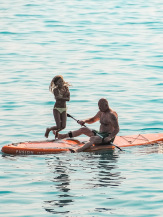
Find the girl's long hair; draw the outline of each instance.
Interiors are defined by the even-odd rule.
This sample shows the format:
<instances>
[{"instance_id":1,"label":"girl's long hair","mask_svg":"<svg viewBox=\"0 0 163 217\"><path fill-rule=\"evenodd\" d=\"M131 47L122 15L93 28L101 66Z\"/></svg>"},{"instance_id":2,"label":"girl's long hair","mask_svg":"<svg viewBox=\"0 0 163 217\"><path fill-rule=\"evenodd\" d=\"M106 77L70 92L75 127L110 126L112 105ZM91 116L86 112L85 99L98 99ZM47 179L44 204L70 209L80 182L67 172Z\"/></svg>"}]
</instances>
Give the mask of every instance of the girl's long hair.
<instances>
[{"instance_id":1,"label":"girl's long hair","mask_svg":"<svg viewBox=\"0 0 163 217\"><path fill-rule=\"evenodd\" d=\"M68 88L70 86L72 86L67 82L65 82L62 75L58 75L54 77L51 82L49 86L49 91L53 93L54 89L59 86L56 85L56 84L59 79L61 78L63 80L64 86Z\"/></svg>"}]
</instances>

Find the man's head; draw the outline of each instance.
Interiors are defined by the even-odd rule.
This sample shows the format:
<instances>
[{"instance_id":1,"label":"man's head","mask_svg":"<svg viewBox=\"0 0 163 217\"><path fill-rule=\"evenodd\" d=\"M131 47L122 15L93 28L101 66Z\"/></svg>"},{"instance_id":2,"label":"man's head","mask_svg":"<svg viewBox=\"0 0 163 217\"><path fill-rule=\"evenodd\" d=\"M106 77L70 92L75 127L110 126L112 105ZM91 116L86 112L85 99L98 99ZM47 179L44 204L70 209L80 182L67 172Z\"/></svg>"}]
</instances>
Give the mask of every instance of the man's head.
<instances>
[{"instance_id":1,"label":"man's head","mask_svg":"<svg viewBox=\"0 0 163 217\"><path fill-rule=\"evenodd\" d=\"M98 102L99 110L102 112L107 112L105 111L109 110L109 105L107 99L103 98L101 98Z\"/></svg>"}]
</instances>

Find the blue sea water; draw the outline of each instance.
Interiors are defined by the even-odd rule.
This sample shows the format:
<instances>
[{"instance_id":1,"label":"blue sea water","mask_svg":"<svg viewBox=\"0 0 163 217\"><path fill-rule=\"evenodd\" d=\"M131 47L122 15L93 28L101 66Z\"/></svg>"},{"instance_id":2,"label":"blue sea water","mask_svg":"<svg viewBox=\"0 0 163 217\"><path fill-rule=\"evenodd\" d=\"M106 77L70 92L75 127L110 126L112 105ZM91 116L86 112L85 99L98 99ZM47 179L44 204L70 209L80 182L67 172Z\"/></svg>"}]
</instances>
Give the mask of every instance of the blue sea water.
<instances>
[{"instance_id":1,"label":"blue sea water","mask_svg":"<svg viewBox=\"0 0 163 217\"><path fill-rule=\"evenodd\" d=\"M97 102L102 97L107 98L111 107L116 110L119 115L120 131L119 135L127 135L143 133L156 133L163 132L163 17L161 0L137 1L76 0L53 0L40 1L36 0L22 1L0 1L0 133L0 147L8 143L32 140L44 140L45 127L54 125L52 110L54 102L53 96L48 90L49 83L55 75L62 74L66 80L73 85L70 87L71 99L68 103L68 112L78 119L91 117L98 111ZM161 145L126 148L124 153L119 151L99 153L83 153L73 154L69 153L54 155L32 156L24 156L0 155L0 216L14 217L61 216L76 216L151 217L161 217L163 212L163 158ZM76 129L80 126L74 121L68 118L66 132ZM91 127L98 129L99 124L95 123ZM49 139L54 138L51 133Z\"/></svg>"}]
</instances>

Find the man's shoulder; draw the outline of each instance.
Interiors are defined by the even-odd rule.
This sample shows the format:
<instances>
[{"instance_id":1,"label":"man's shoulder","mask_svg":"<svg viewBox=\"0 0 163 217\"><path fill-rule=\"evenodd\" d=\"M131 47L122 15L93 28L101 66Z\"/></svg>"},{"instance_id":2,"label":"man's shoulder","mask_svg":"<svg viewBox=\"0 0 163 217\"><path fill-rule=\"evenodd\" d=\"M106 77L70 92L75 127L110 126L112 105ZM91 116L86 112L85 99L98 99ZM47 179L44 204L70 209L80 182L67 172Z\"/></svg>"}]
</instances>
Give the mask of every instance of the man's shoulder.
<instances>
[{"instance_id":1,"label":"man's shoulder","mask_svg":"<svg viewBox=\"0 0 163 217\"><path fill-rule=\"evenodd\" d=\"M97 114L101 114L103 112L99 111L98 110Z\"/></svg>"},{"instance_id":2,"label":"man's shoulder","mask_svg":"<svg viewBox=\"0 0 163 217\"><path fill-rule=\"evenodd\" d=\"M111 108L110 113L111 115L116 117L117 119L118 117L118 116L117 112L112 109Z\"/></svg>"},{"instance_id":3,"label":"man's shoulder","mask_svg":"<svg viewBox=\"0 0 163 217\"><path fill-rule=\"evenodd\" d=\"M98 111L95 116L100 117L102 113L101 111Z\"/></svg>"}]
</instances>

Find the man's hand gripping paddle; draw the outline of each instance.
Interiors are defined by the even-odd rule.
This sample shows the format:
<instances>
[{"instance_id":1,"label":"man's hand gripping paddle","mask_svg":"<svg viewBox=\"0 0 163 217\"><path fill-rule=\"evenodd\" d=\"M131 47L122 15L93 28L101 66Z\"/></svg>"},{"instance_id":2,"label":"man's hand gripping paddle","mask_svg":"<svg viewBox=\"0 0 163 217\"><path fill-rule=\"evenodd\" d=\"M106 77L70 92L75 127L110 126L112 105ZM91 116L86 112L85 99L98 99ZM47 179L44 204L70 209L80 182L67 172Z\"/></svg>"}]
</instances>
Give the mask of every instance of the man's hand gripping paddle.
<instances>
[{"instance_id":1,"label":"man's hand gripping paddle","mask_svg":"<svg viewBox=\"0 0 163 217\"><path fill-rule=\"evenodd\" d=\"M80 125L85 127L90 130L94 133L96 134L94 135L96 135L103 139L103 135L102 137L100 134L89 128L84 124L81 125L80 123ZM74 118L74 117L67 113L67 117L69 117L73 119L78 123L79 123L77 119ZM114 146L120 150L121 151L123 151L120 147L116 145L111 142L109 143Z\"/></svg>"}]
</instances>

